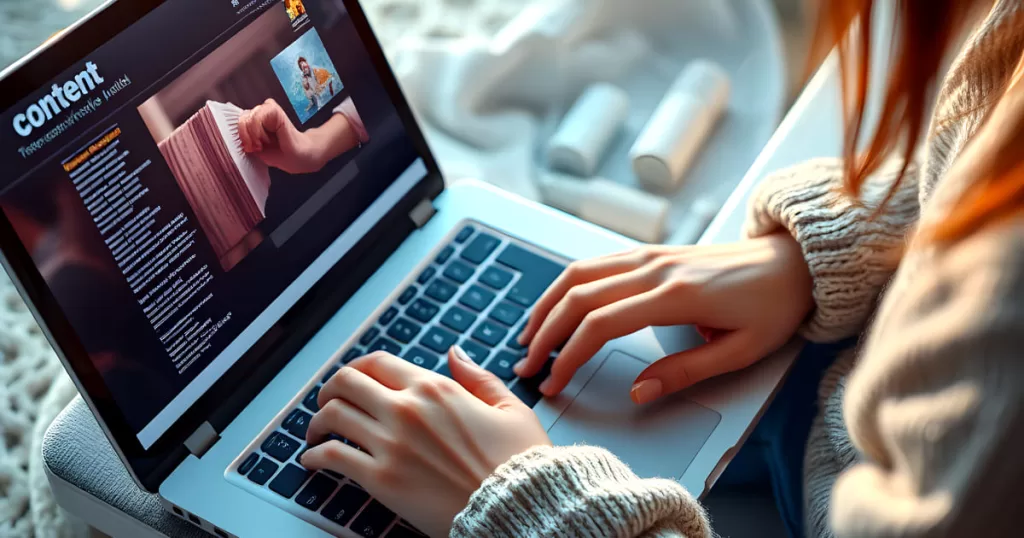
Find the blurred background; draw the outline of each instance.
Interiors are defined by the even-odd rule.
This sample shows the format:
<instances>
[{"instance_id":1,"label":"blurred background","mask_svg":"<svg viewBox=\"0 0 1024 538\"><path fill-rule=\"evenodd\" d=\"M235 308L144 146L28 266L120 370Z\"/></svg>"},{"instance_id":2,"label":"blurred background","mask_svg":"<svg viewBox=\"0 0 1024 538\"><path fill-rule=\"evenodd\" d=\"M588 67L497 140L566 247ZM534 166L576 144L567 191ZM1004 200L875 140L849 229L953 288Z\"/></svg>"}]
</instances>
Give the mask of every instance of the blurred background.
<instances>
[{"instance_id":1,"label":"blurred background","mask_svg":"<svg viewBox=\"0 0 1024 538\"><path fill-rule=\"evenodd\" d=\"M101 4L102 0L0 0L0 69L5 68L49 37ZM492 31L500 27L530 2L526 0L489 1L485 0L363 0L363 5L377 7L369 12L377 26L392 24L407 33L404 21L415 21L427 10L424 5L440 5L442 13L461 14L465 12L490 10L493 4L502 4L501 8L489 13L478 29L464 25L439 23L417 29L423 34L441 38L459 37L473 31ZM777 12L786 55L790 98L797 94L807 52L807 18L804 0L768 0Z\"/></svg>"}]
</instances>

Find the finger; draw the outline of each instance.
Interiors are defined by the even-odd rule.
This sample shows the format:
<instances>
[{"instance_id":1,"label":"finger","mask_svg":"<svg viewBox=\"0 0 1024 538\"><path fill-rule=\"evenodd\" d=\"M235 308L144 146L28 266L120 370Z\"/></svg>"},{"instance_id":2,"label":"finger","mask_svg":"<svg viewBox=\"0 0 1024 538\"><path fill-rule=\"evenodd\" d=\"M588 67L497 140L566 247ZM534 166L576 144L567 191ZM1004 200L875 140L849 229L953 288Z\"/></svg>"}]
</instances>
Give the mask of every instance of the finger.
<instances>
[{"instance_id":1,"label":"finger","mask_svg":"<svg viewBox=\"0 0 1024 538\"><path fill-rule=\"evenodd\" d=\"M718 337L710 343L665 357L646 368L636 379L630 395L637 404L647 403L661 397L677 392L709 378L744 368L759 360L764 353L755 344L752 331L744 330L737 330Z\"/></svg>"},{"instance_id":2,"label":"finger","mask_svg":"<svg viewBox=\"0 0 1024 538\"><path fill-rule=\"evenodd\" d=\"M243 152L250 153L254 151L254 146L252 138L249 132L250 124L252 121L252 116L251 111L245 111L240 114L237 128L238 136L241 141Z\"/></svg>"},{"instance_id":3,"label":"finger","mask_svg":"<svg viewBox=\"0 0 1024 538\"><path fill-rule=\"evenodd\" d=\"M637 251L630 251L593 259L580 261L570 264L548 288L536 302L529 319L519 339L520 343L525 345L531 342L534 336L550 312L569 290L576 286L630 271L642 265L643 261Z\"/></svg>"},{"instance_id":4,"label":"finger","mask_svg":"<svg viewBox=\"0 0 1024 538\"><path fill-rule=\"evenodd\" d=\"M259 107L263 110L262 125L263 129L269 133L276 133L288 125L291 125L286 114L279 104L272 98L267 100Z\"/></svg>"},{"instance_id":5,"label":"finger","mask_svg":"<svg viewBox=\"0 0 1024 538\"><path fill-rule=\"evenodd\" d=\"M563 391L578 369L595 355L608 341L628 335L647 327L686 324L687 320L686 306L676 296L668 294L665 290L657 288L640 294L634 295L595 310L586 315L552 364L551 375L540 386L540 391L549 397Z\"/></svg>"},{"instance_id":6,"label":"finger","mask_svg":"<svg viewBox=\"0 0 1024 538\"><path fill-rule=\"evenodd\" d=\"M392 390L365 373L349 365L344 367L332 376L322 387L318 396L318 403L322 409L330 401L336 399L343 399L375 418L381 417L394 394Z\"/></svg>"},{"instance_id":7,"label":"finger","mask_svg":"<svg viewBox=\"0 0 1024 538\"><path fill-rule=\"evenodd\" d=\"M375 465L375 461L372 456L353 447L344 444L337 440L332 440L309 449L303 456L300 462L304 468L314 471L321 469L328 469L349 477L359 483L364 484L372 482L368 478L372 476L372 471Z\"/></svg>"},{"instance_id":8,"label":"finger","mask_svg":"<svg viewBox=\"0 0 1024 538\"><path fill-rule=\"evenodd\" d=\"M642 268L630 272L613 276L574 287L567 292L546 318L529 346L526 359L516 366L516 373L522 377L530 377L539 372L553 350L569 339L582 321L590 312L628 297L643 293L653 288L657 283L652 272Z\"/></svg>"},{"instance_id":9,"label":"finger","mask_svg":"<svg viewBox=\"0 0 1024 538\"><path fill-rule=\"evenodd\" d=\"M252 152L260 152L263 148L263 129L261 126L262 117L260 113L261 104L257 106L248 113L249 119L246 123L246 131L248 135Z\"/></svg>"},{"instance_id":10,"label":"finger","mask_svg":"<svg viewBox=\"0 0 1024 538\"><path fill-rule=\"evenodd\" d=\"M357 444L369 449L376 445L382 434L381 424L364 412L345 401L338 398L327 402L311 419L308 426L306 440L309 445L314 446L320 444L331 434L336 434L351 440Z\"/></svg>"},{"instance_id":11,"label":"finger","mask_svg":"<svg viewBox=\"0 0 1024 538\"><path fill-rule=\"evenodd\" d=\"M477 365L460 346L453 346L448 352L448 364L454 380L483 402L493 407L504 408L513 404L519 404L520 400L507 388L503 381L491 372Z\"/></svg>"},{"instance_id":12,"label":"finger","mask_svg":"<svg viewBox=\"0 0 1024 538\"><path fill-rule=\"evenodd\" d=\"M418 379L426 375L427 371L407 361L385 352L379 351L353 361L348 366L365 374L388 388L395 390L401 390L409 387Z\"/></svg>"}]
</instances>

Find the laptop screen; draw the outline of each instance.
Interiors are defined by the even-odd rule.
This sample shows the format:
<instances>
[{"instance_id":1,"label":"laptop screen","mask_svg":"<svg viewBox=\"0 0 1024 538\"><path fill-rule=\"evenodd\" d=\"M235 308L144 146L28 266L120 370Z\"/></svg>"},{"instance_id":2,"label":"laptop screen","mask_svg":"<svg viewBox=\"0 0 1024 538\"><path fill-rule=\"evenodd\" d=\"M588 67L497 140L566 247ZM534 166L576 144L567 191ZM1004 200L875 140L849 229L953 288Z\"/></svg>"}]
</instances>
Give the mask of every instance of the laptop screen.
<instances>
[{"instance_id":1,"label":"laptop screen","mask_svg":"<svg viewBox=\"0 0 1024 538\"><path fill-rule=\"evenodd\" d=\"M143 448L148 448L428 172L341 0L173 0L163 3L0 116L0 205Z\"/></svg>"}]
</instances>

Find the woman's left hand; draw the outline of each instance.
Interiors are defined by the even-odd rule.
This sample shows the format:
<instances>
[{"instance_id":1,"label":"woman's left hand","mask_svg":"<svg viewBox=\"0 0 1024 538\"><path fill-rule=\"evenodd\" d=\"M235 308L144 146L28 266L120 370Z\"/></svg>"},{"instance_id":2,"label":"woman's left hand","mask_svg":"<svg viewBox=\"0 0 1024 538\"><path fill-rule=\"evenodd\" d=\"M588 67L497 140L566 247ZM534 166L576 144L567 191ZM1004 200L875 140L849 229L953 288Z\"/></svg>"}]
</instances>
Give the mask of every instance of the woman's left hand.
<instances>
[{"instance_id":1,"label":"woman's left hand","mask_svg":"<svg viewBox=\"0 0 1024 538\"><path fill-rule=\"evenodd\" d=\"M471 495L496 468L514 456L536 445L550 445L550 440L532 410L525 406L497 377L474 363L459 347L449 351L449 367L456 382L386 353L378 352L359 359L339 371L322 387L318 399L321 409L310 422L306 440L312 445L323 443L304 454L302 464L309 469L329 469L347 475L388 506L398 510L403 517L431 536L447 536L454 518L466 505ZM333 432L363 447L364 452L335 440L323 442Z\"/></svg>"}]
</instances>

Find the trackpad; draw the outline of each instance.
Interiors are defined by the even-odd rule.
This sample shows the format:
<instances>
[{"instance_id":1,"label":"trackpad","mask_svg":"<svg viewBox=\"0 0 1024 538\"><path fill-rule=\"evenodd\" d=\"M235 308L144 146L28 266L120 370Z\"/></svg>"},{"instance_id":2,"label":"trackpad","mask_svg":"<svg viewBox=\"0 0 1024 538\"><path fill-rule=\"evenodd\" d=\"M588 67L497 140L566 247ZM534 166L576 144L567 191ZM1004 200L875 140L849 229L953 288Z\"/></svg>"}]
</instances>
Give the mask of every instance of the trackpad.
<instances>
[{"instance_id":1,"label":"trackpad","mask_svg":"<svg viewBox=\"0 0 1024 538\"><path fill-rule=\"evenodd\" d=\"M565 445L579 443L603 447L614 453L631 467L638 476L646 477L680 478L720 421L722 417L716 412L680 397L670 397L650 405L638 406L632 402L629 395L632 382L648 364L616 350L594 375L575 399L548 431L555 445Z\"/></svg>"}]
</instances>

